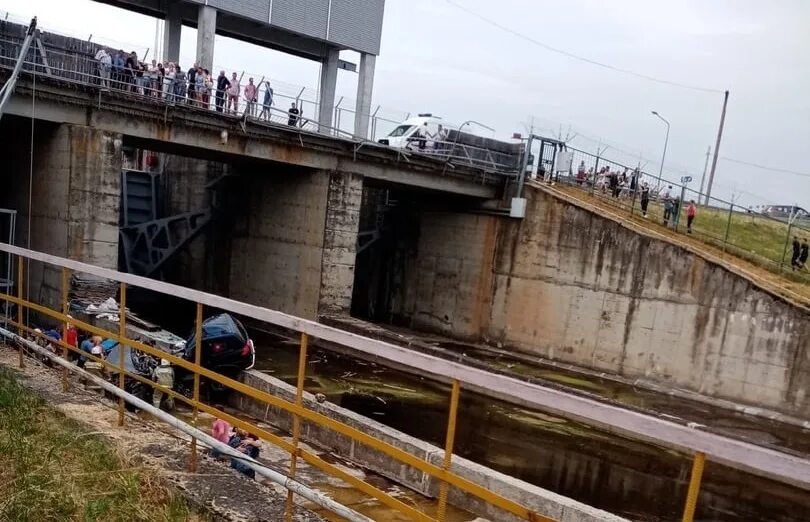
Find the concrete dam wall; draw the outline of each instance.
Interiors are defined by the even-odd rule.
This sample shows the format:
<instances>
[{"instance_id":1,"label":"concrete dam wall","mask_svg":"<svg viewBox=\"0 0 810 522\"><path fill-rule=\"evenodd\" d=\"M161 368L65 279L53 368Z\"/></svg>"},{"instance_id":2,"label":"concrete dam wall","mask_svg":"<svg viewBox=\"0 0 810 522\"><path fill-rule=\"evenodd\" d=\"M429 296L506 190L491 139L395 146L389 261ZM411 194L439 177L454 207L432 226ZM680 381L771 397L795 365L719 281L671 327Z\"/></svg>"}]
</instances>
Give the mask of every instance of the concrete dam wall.
<instances>
[{"instance_id":1,"label":"concrete dam wall","mask_svg":"<svg viewBox=\"0 0 810 522\"><path fill-rule=\"evenodd\" d=\"M810 415L810 312L762 290L748 280L675 244L641 235L612 220L560 200L539 188L529 187L527 217L521 221L491 215L427 212L421 216L416 247L403 263L401 282L392 299L392 317L410 326L476 341L496 342L520 352L633 378L643 377L711 396L762 406L805 417Z\"/></svg>"}]
</instances>

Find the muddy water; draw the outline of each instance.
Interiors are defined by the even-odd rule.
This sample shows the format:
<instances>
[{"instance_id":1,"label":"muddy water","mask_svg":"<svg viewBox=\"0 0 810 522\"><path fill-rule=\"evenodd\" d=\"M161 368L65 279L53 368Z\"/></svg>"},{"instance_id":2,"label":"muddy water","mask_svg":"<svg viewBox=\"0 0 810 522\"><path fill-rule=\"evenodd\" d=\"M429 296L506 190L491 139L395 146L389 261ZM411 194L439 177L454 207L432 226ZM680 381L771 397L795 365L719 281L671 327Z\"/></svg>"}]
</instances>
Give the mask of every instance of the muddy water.
<instances>
[{"instance_id":1,"label":"muddy water","mask_svg":"<svg viewBox=\"0 0 810 522\"><path fill-rule=\"evenodd\" d=\"M462 394L456 446L459 455L531 483L635 520L665 521L680 520L691 463L688 458L666 449L630 440L538 411L532 411L468 392ZM409 434L443 446L449 389L437 383L360 360L316 350L308 357L307 391L326 394L328 400ZM756 520L805 521L810 513L810 498L805 492L738 472L716 464L707 465L699 504L698 520L751 521ZM294 384L297 362L297 345L293 342L260 332L250 332L256 342L258 354L257 369ZM604 383L592 382L579 376L546 370L544 377L571 386L607 393ZM655 407L656 396L635 395L619 387L615 389L617 399L626 394L623 400L645 401L647 406ZM808 440L789 437L787 441L797 450L807 450Z\"/></svg>"}]
</instances>

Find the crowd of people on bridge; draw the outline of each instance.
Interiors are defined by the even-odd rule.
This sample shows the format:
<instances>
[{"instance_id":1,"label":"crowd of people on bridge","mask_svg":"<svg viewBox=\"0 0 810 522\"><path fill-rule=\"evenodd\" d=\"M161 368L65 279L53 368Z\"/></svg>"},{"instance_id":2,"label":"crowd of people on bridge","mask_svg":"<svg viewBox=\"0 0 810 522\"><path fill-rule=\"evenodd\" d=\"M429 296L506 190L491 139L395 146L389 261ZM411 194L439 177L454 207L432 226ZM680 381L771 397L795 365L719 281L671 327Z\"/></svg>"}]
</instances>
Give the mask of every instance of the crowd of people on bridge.
<instances>
[{"instance_id":1,"label":"crowd of people on bridge","mask_svg":"<svg viewBox=\"0 0 810 522\"><path fill-rule=\"evenodd\" d=\"M274 110L274 91L269 81L263 80L257 84L251 76L243 87L242 82L244 74L231 73L230 78L223 69L216 78L208 69L196 64L186 70L178 63L153 60L149 63L139 60L136 51L127 53L122 50L113 53L101 47L95 55L98 79L101 89L128 92L165 101L172 104L185 104L193 107L268 121ZM300 126L303 122L302 109L293 101L286 113L287 125Z\"/></svg>"}]
</instances>

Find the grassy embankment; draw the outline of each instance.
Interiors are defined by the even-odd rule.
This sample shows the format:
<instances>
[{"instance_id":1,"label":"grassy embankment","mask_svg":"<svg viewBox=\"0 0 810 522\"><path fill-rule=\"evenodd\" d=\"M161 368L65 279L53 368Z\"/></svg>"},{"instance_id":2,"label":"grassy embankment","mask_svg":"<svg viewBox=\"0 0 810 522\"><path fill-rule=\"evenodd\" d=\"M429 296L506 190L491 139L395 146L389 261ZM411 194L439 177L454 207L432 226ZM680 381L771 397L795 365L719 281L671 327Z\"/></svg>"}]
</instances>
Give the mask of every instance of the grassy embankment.
<instances>
[{"instance_id":1,"label":"grassy embankment","mask_svg":"<svg viewBox=\"0 0 810 522\"><path fill-rule=\"evenodd\" d=\"M725 209L699 206L693 228L692 237L719 248L723 248L724 242L728 253L744 259L767 270L805 286L810 286L810 271L793 272L790 267L792 249L790 244L785 245L788 234L788 224L784 221L773 219L754 213L747 213L739 209L732 213L729 222L729 211ZM810 227L805 220L790 228L790 241L795 237L810 239ZM657 202L650 201L648 220L661 224L663 215L663 206ZM607 196L602 196L598 199L613 206L618 205L629 213L631 200L616 200ZM685 208L681 210L678 232L686 234L686 215ZM640 214L640 203L637 199L634 206L636 215Z\"/></svg>"},{"instance_id":2,"label":"grassy embankment","mask_svg":"<svg viewBox=\"0 0 810 522\"><path fill-rule=\"evenodd\" d=\"M48 407L42 399L20 385L12 371L0 368L0 520L19 521L182 521L195 518L184 501L159 484L147 470L138 468L101 436L93 433L85 426Z\"/></svg>"}]
</instances>

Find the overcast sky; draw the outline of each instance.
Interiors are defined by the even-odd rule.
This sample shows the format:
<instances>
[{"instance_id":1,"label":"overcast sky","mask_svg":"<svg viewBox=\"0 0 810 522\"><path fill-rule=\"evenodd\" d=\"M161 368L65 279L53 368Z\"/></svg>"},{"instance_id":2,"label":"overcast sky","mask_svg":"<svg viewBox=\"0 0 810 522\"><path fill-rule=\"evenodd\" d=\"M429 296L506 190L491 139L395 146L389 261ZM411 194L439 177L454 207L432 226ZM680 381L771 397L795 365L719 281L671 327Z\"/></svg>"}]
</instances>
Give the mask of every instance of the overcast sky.
<instances>
[{"instance_id":1,"label":"overcast sky","mask_svg":"<svg viewBox=\"0 0 810 522\"><path fill-rule=\"evenodd\" d=\"M802 0L674 0L666 2L646 0L498 0L387 0L381 50L375 80L374 103L382 106L380 113L398 120L407 113L430 112L458 123L472 118L495 128L498 136L507 136L533 122L538 134L577 134L572 145L594 151L600 141L610 147L604 155L620 161L641 161L647 171L658 170L666 126L649 113L655 109L672 123L664 176L677 180L687 170L699 184L707 147L714 145L725 89L731 92L721 156L801 173L805 176L758 169L720 159L714 195L728 198L735 192L742 204L796 203L810 209L810 22L810 2ZM3 6L15 17L39 16L40 28L103 40L142 52L155 46L155 20L87 0L7 0ZM317 88L318 64L247 44L217 37L214 66L272 78L278 90L291 93L301 86ZM719 91L709 92L667 85L586 63L551 51L512 32L573 54L650 77ZM197 31L184 27L180 60L190 65L194 58ZM349 100L355 97L356 74L340 71L338 91ZM357 55L345 51L340 57L356 63ZM452 4L457 3L492 22L487 22Z\"/></svg>"}]
</instances>

